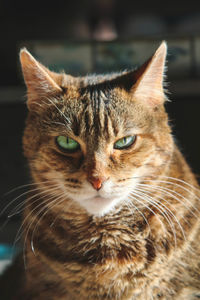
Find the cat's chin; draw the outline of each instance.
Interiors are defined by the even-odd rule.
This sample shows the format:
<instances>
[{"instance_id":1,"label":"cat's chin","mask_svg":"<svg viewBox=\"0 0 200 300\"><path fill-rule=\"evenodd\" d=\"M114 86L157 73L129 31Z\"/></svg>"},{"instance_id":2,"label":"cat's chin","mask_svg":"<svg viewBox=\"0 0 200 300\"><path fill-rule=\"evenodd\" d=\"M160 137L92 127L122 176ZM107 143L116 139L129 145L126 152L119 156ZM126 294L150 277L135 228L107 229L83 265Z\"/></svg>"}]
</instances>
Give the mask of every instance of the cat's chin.
<instances>
[{"instance_id":1,"label":"cat's chin","mask_svg":"<svg viewBox=\"0 0 200 300\"><path fill-rule=\"evenodd\" d=\"M122 199L123 198L107 198L99 196L95 196L95 197L88 199L79 204L81 204L82 207L84 207L88 213L100 217L105 215L112 211L116 206Z\"/></svg>"}]
</instances>

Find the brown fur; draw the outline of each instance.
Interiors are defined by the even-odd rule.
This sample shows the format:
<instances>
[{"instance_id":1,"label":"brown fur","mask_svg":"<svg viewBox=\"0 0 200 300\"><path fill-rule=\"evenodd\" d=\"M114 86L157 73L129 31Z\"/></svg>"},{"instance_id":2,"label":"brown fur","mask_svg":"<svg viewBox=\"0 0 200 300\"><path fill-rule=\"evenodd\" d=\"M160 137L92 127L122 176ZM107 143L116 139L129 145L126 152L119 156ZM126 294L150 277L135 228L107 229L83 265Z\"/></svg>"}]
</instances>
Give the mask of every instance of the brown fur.
<instances>
[{"instance_id":1,"label":"brown fur","mask_svg":"<svg viewBox=\"0 0 200 300\"><path fill-rule=\"evenodd\" d=\"M24 214L25 242L25 261L26 269L21 290L13 299L84 299L124 299L128 300L175 299L197 299L200 294L200 239L198 185L190 169L174 143L168 123L168 118L163 105L165 98L163 91L163 73L166 48L163 43L153 57L137 71L107 76L96 76L77 78L52 73L34 60L27 51L22 51L21 60L29 95L28 102L29 112L24 135L24 152L29 162L32 178L38 190L30 192ZM101 179L103 185L111 179L114 183L113 190L121 189L125 191L132 183L134 175L139 178L143 193L139 195L133 187L134 197L128 205L126 201L121 201L111 210L101 215L91 214L77 202L66 196L69 189L71 194L78 194L84 184L93 177ZM81 149L74 153L61 153L55 142L55 137L60 135L68 136L79 142ZM122 150L113 150L113 144L119 139L132 133L136 134L136 141L130 148Z\"/></svg>"}]
</instances>

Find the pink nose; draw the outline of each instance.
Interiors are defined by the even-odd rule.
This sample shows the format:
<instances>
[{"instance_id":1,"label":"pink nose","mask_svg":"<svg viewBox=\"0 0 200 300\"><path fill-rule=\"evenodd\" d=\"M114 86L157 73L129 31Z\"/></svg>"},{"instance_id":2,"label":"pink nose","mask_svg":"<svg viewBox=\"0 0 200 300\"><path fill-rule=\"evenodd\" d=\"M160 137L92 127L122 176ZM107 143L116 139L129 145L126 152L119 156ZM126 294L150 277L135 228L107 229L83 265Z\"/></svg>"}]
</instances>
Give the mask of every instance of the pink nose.
<instances>
[{"instance_id":1,"label":"pink nose","mask_svg":"<svg viewBox=\"0 0 200 300\"><path fill-rule=\"evenodd\" d=\"M102 178L93 177L89 177L88 180L92 185L94 189L98 190L97 191L101 189L103 182L107 179L100 177Z\"/></svg>"}]
</instances>

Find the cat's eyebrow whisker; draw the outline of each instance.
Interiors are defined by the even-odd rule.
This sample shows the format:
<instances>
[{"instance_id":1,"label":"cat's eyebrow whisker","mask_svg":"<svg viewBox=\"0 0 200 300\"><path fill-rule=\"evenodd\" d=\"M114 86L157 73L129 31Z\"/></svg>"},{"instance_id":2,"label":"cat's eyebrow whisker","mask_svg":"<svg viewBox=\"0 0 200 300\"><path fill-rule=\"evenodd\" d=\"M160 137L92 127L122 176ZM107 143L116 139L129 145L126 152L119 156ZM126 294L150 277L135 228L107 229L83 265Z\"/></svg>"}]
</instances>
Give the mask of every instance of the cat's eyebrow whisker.
<instances>
[{"instance_id":1,"label":"cat's eyebrow whisker","mask_svg":"<svg viewBox=\"0 0 200 300\"><path fill-rule=\"evenodd\" d=\"M55 105L55 107L60 114L64 119L64 121L68 122L66 124L66 125L68 128L70 123L71 125L71 120L68 118L66 116L58 107L55 103L55 102L51 100L53 99L51 99L47 97L46 96L46 100L50 102L54 107Z\"/></svg>"},{"instance_id":2,"label":"cat's eyebrow whisker","mask_svg":"<svg viewBox=\"0 0 200 300\"><path fill-rule=\"evenodd\" d=\"M35 106L36 104L39 108L43 108L43 105L42 104L37 102L36 100L34 103Z\"/></svg>"},{"instance_id":3,"label":"cat's eyebrow whisker","mask_svg":"<svg viewBox=\"0 0 200 300\"><path fill-rule=\"evenodd\" d=\"M144 200L148 203L149 203L161 213L166 220L170 226L172 230L174 237L175 247L176 249L177 244L176 233L174 225L171 218L170 218L169 214L166 210L167 206L166 208L162 205L155 202L153 198L151 199L152 198L148 195L139 191L134 191L134 195L138 196L138 197L144 201Z\"/></svg>"},{"instance_id":4,"label":"cat's eyebrow whisker","mask_svg":"<svg viewBox=\"0 0 200 300\"><path fill-rule=\"evenodd\" d=\"M51 124L61 125L62 126L66 127L66 124L60 122L52 121L51 120Z\"/></svg>"},{"instance_id":5,"label":"cat's eyebrow whisker","mask_svg":"<svg viewBox=\"0 0 200 300\"><path fill-rule=\"evenodd\" d=\"M146 189L148 189L147 188L152 190L164 192L167 196L168 195L174 199L178 202L182 204L183 204L184 207L191 212L193 216L198 217L192 210L191 208L186 205L182 199L186 202L198 213L200 213L200 211L186 198L181 194L175 191L165 187L156 185L157 186L146 184L137 184L137 185L142 187ZM176 197L176 195L182 198L183 199Z\"/></svg>"}]
</instances>

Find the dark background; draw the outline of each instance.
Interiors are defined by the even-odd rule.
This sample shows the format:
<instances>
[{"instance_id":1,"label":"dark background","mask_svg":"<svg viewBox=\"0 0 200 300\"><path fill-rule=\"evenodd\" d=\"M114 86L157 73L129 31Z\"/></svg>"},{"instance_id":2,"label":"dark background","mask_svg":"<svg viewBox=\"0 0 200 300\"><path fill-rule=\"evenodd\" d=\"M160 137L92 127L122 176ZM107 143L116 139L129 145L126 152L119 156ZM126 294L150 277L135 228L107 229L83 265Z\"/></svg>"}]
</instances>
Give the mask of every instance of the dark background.
<instances>
[{"instance_id":1,"label":"dark background","mask_svg":"<svg viewBox=\"0 0 200 300\"><path fill-rule=\"evenodd\" d=\"M200 12L196 1L182 2L150 1L106 0L92 1L86 0L56 1L23 1L1 0L0 5L0 116L0 190L1 198L0 209L20 194L20 189L5 196L5 193L18 186L28 183L29 179L25 158L23 159L21 141L25 119L27 113L26 106L21 99L23 95L17 91L24 86L19 65L18 58L19 48L28 41L65 41L69 40L82 41L102 41L123 40L139 38L144 39L148 38L161 40L176 36L192 38L200 35ZM199 139L200 119L199 115L200 107L200 94L197 88L200 84L199 76L195 70L190 72L188 79L192 86L195 81L194 88L189 88L185 93L174 93L170 95L171 101L167 106L174 134L181 149L196 174L200 174L200 144ZM185 80L182 84L180 73L179 84L179 90L185 90ZM171 83L169 92L175 83L173 75L168 79ZM8 214L9 209L3 212L3 218ZM4 240L9 240L8 236L4 234ZM21 192L26 191L22 188Z\"/></svg>"},{"instance_id":2,"label":"dark background","mask_svg":"<svg viewBox=\"0 0 200 300\"><path fill-rule=\"evenodd\" d=\"M144 38L160 36L161 40L172 35L183 36L191 36L200 34L200 11L196 0L184 1L156 1L106 0L73 0L69 1L65 0L50 1L44 0L26 1L0 0L0 34L1 38L0 51L1 64L0 81L0 86L4 86L17 85L22 83L18 67L18 55L19 45L23 45L24 41L35 40L91 40L98 39L103 40L122 39L140 37ZM114 27L115 34L107 34L105 29L109 27ZM104 34L98 32L104 30Z\"/></svg>"}]
</instances>

